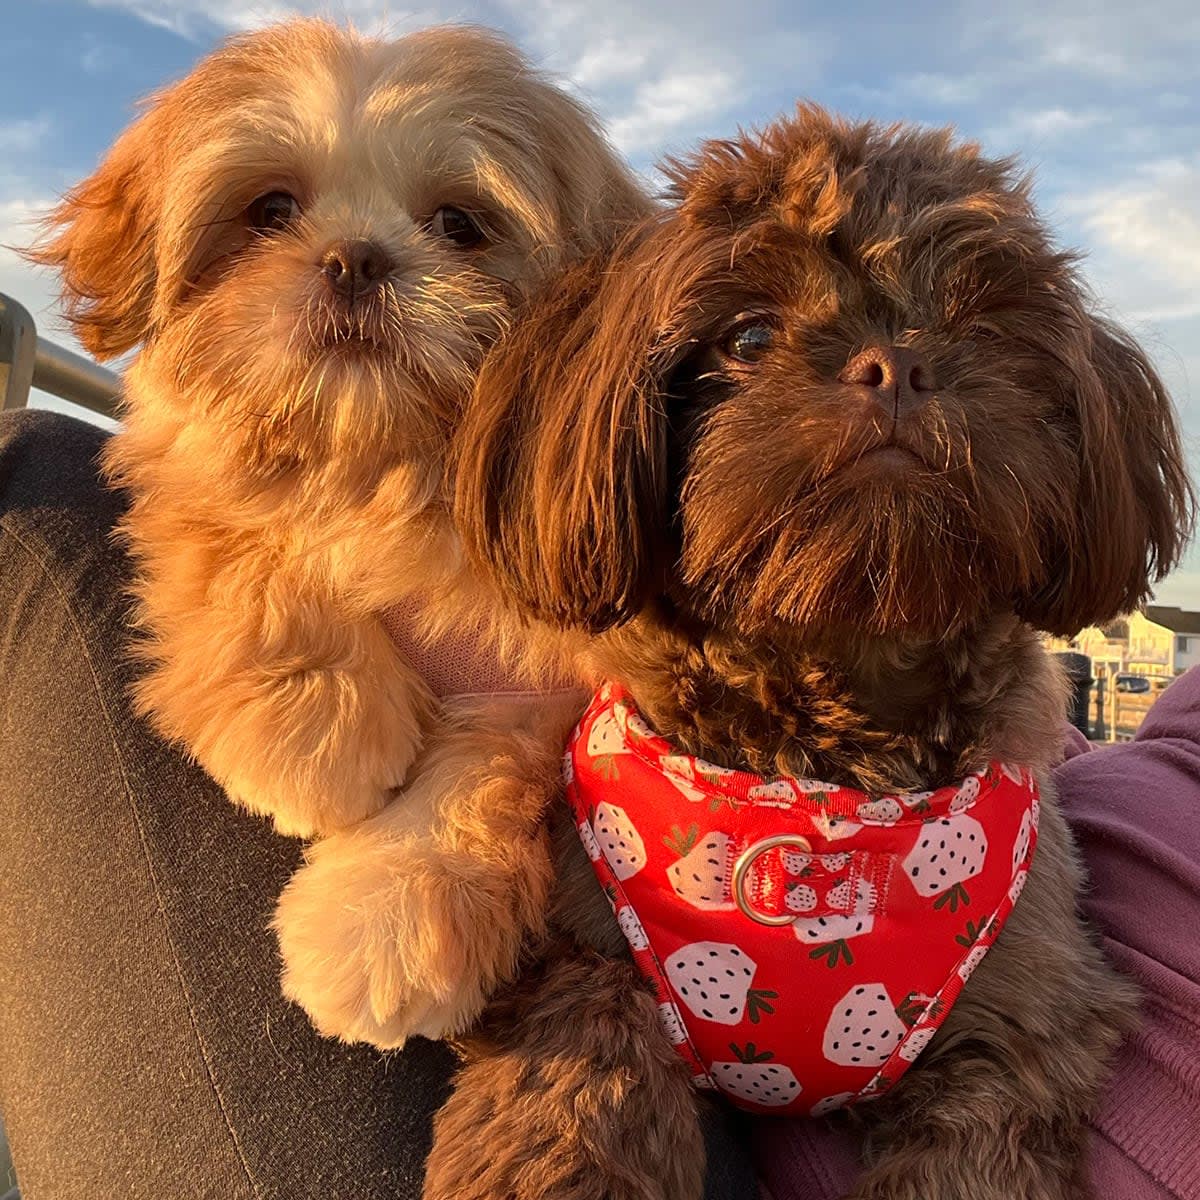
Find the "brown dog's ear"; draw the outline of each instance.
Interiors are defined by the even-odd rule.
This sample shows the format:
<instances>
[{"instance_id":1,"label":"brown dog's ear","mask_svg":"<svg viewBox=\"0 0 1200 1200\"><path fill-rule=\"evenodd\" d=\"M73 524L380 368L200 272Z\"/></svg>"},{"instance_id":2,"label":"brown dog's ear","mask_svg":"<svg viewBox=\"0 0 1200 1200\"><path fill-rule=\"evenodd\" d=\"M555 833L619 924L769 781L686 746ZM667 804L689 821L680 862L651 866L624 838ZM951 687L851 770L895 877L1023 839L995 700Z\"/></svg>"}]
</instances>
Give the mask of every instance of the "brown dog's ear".
<instances>
[{"instance_id":1,"label":"brown dog's ear","mask_svg":"<svg viewBox=\"0 0 1200 1200\"><path fill-rule=\"evenodd\" d=\"M1075 393L1070 399L1078 416L1080 469L1077 511L1056 534L1045 558L1051 576L1040 590L1017 605L1021 616L1040 629L1069 637L1083 628L1131 612L1146 599L1152 584L1162 579L1176 564L1191 534L1196 500L1187 473L1175 411L1164 386L1144 353L1124 332L1102 320L1085 317L1078 352L1070 357Z\"/></svg>"},{"instance_id":2,"label":"brown dog's ear","mask_svg":"<svg viewBox=\"0 0 1200 1200\"><path fill-rule=\"evenodd\" d=\"M474 556L510 596L535 615L554 622L601 631L635 615L647 601L663 564L669 521L665 380L680 351L664 334L668 288L646 241L635 233L613 255L599 255L565 273L515 319L513 328L486 361L459 435L456 506L459 524Z\"/></svg>"},{"instance_id":3,"label":"brown dog's ear","mask_svg":"<svg viewBox=\"0 0 1200 1200\"><path fill-rule=\"evenodd\" d=\"M61 270L65 312L83 345L100 360L119 355L142 341L149 329L156 278L154 242L159 206L161 135L158 107L146 113L120 137L96 171L70 191L46 220L44 238L26 253L31 261Z\"/></svg>"}]
</instances>

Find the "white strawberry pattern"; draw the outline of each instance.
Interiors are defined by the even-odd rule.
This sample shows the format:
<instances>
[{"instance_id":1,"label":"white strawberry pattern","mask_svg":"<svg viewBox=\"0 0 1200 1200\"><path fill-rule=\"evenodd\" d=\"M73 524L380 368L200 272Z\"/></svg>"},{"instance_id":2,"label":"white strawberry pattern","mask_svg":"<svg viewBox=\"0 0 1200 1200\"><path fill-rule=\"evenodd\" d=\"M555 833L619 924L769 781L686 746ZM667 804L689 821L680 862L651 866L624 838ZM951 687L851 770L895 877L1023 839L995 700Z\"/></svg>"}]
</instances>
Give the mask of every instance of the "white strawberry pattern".
<instances>
[{"instance_id":1,"label":"white strawberry pattern","mask_svg":"<svg viewBox=\"0 0 1200 1200\"><path fill-rule=\"evenodd\" d=\"M964 780L950 804L949 809L950 814L956 814L972 807L978 799L981 791L980 777L973 775Z\"/></svg>"},{"instance_id":2,"label":"white strawberry pattern","mask_svg":"<svg viewBox=\"0 0 1200 1200\"><path fill-rule=\"evenodd\" d=\"M826 854L820 855L820 863L825 870L832 872L844 871L849 865L851 860L850 854L846 852Z\"/></svg>"},{"instance_id":3,"label":"white strawberry pattern","mask_svg":"<svg viewBox=\"0 0 1200 1200\"><path fill-rule=\"evenodd\" d=\"M737 1025L748 1011L752 1018L756 1011L773 1011L769 1001L776 993L750 989L758 964L737 946L729 943L697 942L683 947L666 962L667 979L686 1007L696 1016L719 1024Z\"/></svg>"},{"instance_id":4,"label":"white strawberry pattern","mask_svg":"<svg viewBox=\"0 0 1200 1200\"><path fill-rule=\"evenodd\" d=\"M597 758L631 753L617 719L610 713L604 713L591 726L587 744L587 755L592 758Z\"/></svg>"},{"instance_id":5,"label":"white strawberry pattern","mask_svg":"<svg viewBox=\"0 0 1200 1200\"><path fill-rule=\"evenodd\" d=\"M632 711L625 703L614 704L614 712L621 727L635 740L643 740L654 737L654 733L638 712Z\"/></svg>"},{"instance_id":6,"label":"white strawberry pattern","mask_svg":"<svg viewBox=\"0 0 1200 1200\"><path fill-rule=\"evenodd\" d=\"M631 906L626 905L618 909L616 914L619 926L632 950L639 951L649 949L649 940L641 921Z\"/></svg>"},{"instance_id":7,"label":"white strawberry pattern","mask_svg":"<svg viewBox=\"0 0 1200 1200\"><path fill-rule=\"evenodd\" d=\"M874 906L874 893L868 881L859 878L857 882L854 911L825 914L817 917L797 919L790 926L797 939L811 945L822 945L853 938L871 932L875 925ZM831 900L826 898L830 907L840 907ZM848 880L842 887L849 888Z\"/></svg>"},{"instance_id":8,"label":"white strawberry pattern","mask_svg":"<svg viewBox=\"0 0 1200 1200\"><path fill-rule=\"evenodd\" d=\"M912 1029L899 1047L897 1052L901 1058L910 1063L914 1062L926 1047L936 1032L938 1027L930 1025Z\"/></svg>"},{"instance_id":9,"label":"white strawberry pattern","mask_svg":"<svg viewBox=\"0 0 1200 1200\"><path fill-rule=\"evenodd\" d=\"M587 821L582 821L577 827L581 841L590 860L595 863L602 857L602 853L591 826Z\"/></svg>"},{"instance_id":10,"label":"white strawberry pattern","mask_svg":"<svg viewBox=\"0 0 1200 1200\"><path fill-rule=\"evenodd\" d=\"M987 944L978 944L973 947L957 968L957 973L964 982L968 981L985 956L989 947Z\"/></svg>"},{"instance_id":11,"label":"white strawberry pattern","mask_svg":"<svg viewBox=\"0 0 1200 1200\"><path fill-rule=\"evenodd\" d=\"M787 910L798 914L810 912L817 906L818 898L816 891L810 886L803 884L789 884L785 892L784 903Z\"/></svg>"},{"instance_id":12,"label":"white strawberry pattern","mask_svg":"<svg viewBox=\"0 0 1200 1200\"><path fill-rule=\"evenodd\" d=\"M894 1004L883 983L865 983L852 988L836 1003L826 1026L823 1043L823 1052L826 1059L843 1066L879 1067L886 1063L908 1030L896 1013Z\"/></svg>"},{"instance_id":13,"label":"white strawberry pattern","mask_svg":"<svg viewBox=\"0 0 1200 1200\"><path fill-rule=\"evenodd\" d=\"M919 895L929 897L936 896L955 888L950 907L956 908L960 897L966 894L961 885L981 871L987 854L987 836L979 822L965 812L924 823L913 848L902 863L902 873Z\"/></svg>"},{"instance_id":14,"label":"white strawberry pattern","mask_svg":"<svg viewBox=\"0 0 1200 1200\"><path fill-rule=\"evenodd\" d=\"M859 804L856 811L859 818L864 824L886 826L892 826L904 816L904 810L897 799L890 797L883 797L878 799Z\"/></svg>"},{"instance_id":15,"label":"white strawberry pattern","mask_svg":"<svg viewBox=\"0 0 1200 1200\"><path fill-rule=\"evenodd\" d=\"M684 1024L677 1008L671 1001L661 1001L658 1006L659 1020L670 1042L674 1045L679 1045L687 1040Z\"/></svg>"},{"instance_id":16,"label":"white strawberry pattern","mask_svg":"<svg viewBox=\"0 0 1200 1200\"><path fill-rule=\"evenodd\" d=\"M835 790L831 785L823 782L804 778L792 777L791 782L799 792L805 794L828 793Z\"/></svg>"},{"instance_id":17,"label":"white strawberry pattern","mask_svg":"<svg viewBox=\"0 0 1200 1200\"><path fill-rule=\"evenodd\" d=\"M747 793L748 799L754 802L789 804L795 800L795 792L789 781L782 779L775 779L751 787Z\"/></svg>"},{"instance_id":18,"label":"white strawberry pattern","mask_svg":"<svg viewBox=\"0 0 1200 1200\"><path fill-rule=\"evenodd\" d=\"M801 1092L801 1085L789 1067L772 1062L774 1055L768 1051L759 1051L751 1041L743 1050L735 1044L729 1048L738 1056L736 1061L713 1062L710 1072L719 1089L727 1094L763 1107L777 1107L791 1103Z\"/></svg>"},{"instance_id":19,"label":"white strawberry pattern","mask_svg":"<svg viewBox=\"0 0 1200 1200\"><path fill-rule=\"evenodd\" d=\"M1012 864L1014 871L1027 860L1029 852L1033 823L1031 812L1027 811L1024 815L1015 840L1012 855Z\"/></svg>"},{"instance_id":20,"label":"white strawberry pattern","mask_svg":"<svg viewBox=\"0 0 1200 1200\"><path fill-rule=\"evenodd\" d=\"M1015 905L1023 891L1028 877L1028 869L1022 869L1017 872L1010 886L1008 894L1010 901Z\"/></svg>"},{"instance_id":21,"label":"white strawberry pattern","mask_svg":"<svg viewBox=\"0 0 1200 1200\"><path fill-rule=\"evenodd\" d=\"M562 763L562 773L565 784L569 786L574 782L575 776L574 757L569 749L563 756Z\"/></svg>"},{"instance_id":22,"label":"white strawberry pattern","mask_svg":"<svg viewBox=\"0 0 1200 1200\"><path fill-rule=\"evenodd\" d=\"M667 875L674 893L686 903L697 909L711 911L729 911L737 907L729 891L728 883L731 858L729 835L718 832L699 837L695 825L688 832L675 830L677 840L668 846L682 856L667 868Z\"/></svg>"},{"instance_id":23,"label":"white strawberry pattern","mask_svg":"<svg viewBox=\"0 0 1200 1200\"><path fill-rule=\"evenodd\" d=\"M821 1117L845 1107L856 1097L854 1092L840 1092L823 1098L811 1107L809 1115L815 1118Z\"/></svg>"},{"instance_id":24,"label":"white strawberry pattern","mask_svg":"<svg viewBox=\"0 0 1200 1200\"><path fill-rule=\"evenodd\" d=\"M813 855L798 851L784 849L782 853L782 860L785 871L790 875L799 876L810 866L813 860Z\"/></svg>"},{"instance_id":25,"label":"white strawberry pattern","mask_svg":"<svg viewBox=\"0 0 1200 1200\"><path fill-rule=\"evenodd\" d=\"M666 778L690 801L699 802L706 799L706 792L694 783L695 778L693 761L689 756L675 755L660 756L660 765Z\"/></svg>"},{"instance_id":26,"label":"white strawberry pattern","mask_svg":"<svg viewBox=\"0 0 1200 1200\"><path fill-rule=\"evenodd\" d=\"M592 821L592 828L601 851L618 880L625 881L642 869L646 862L645 847L642 839L623 808L603 802L598 805Z\"/></svg>"},{"instance_id":27,"label":"white strawberry pattern","mask_svg":"<svg viewBox=\"0 0 1200 1200\"><path fill-rule=\"evenodd\" d=\"M813 816L812 821L820 836L829 841L837 841L852 838L864 827L859 823L839 814L830 815L823 811Z\"/></svg>"}]
</instances>

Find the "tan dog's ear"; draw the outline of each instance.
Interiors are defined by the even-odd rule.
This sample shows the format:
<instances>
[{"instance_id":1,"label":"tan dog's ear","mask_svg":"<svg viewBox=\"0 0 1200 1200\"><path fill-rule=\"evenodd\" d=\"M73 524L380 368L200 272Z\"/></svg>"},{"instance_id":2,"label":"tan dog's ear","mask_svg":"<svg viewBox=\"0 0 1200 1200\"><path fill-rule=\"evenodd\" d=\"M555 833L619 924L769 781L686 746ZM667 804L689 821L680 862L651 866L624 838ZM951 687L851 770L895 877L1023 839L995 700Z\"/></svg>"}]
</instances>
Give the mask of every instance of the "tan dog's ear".
<instances>
[{"instance_id":1,"label":"tan dog's ear","mask_svg":"<svg viewBox=\"0 0 1200 1200\"><path fill-rule=\"evenodd\" d=\"M651 212L653 206L645 190L609 143L592 112L556 87L546 88L541 104L531 113L538 131L537 142L556 181L558 235L554 238L574 259L592 253L611 243L614 229L628 226L632 221Z\"/></svg>"},{"instance_id":2,"label":"tan dog's ear","mask_svg":"<svg viewBox=\"0 0 1200 1200\"><path fill-rule=\"evenodd\" d=\"M1176 564L1190 536L1196 501L1187 474L1175 410L1163 385L1144 353L1124 332L1102 320L1086 317L1081 325L1078 349L1068 356L1074 394L1066 398L1079 423L1080 482L1076 510L1053 535L1045 556L1049 578L1043 587L1017 604L1020 615L1037 627L1063 636L1130 612L1145 600L1152 584L1162 579Z\"/></svg>"},{"instance_id":3,"label":"tan dog's ear","mask_svg":"<svg viewBox=\"0 0 1200 1200\"><path fill-rule=\"evenodd\" d=\"M663 390L681 348L665 336L671 291L652 246L636 233L613 256L600 255L564 274L515 321L513 329L486 361L461 429L457 465L457 516L472 552L509 595L534 614L554 622L601 631L635 615L651 596L669 544L668 418Z\"/></svg>"},{"instance_id":4,"label":"tan dog's ear","mask_svg":"<svg viewBox=\"0 0 1200 1200\"><path fill-rule=\"evenodd\" d=\"M158 105L123 133L96 171L70 191L47 219L45 237L26 254L30 260L62 271L62 293L67 316L84 346L99 359L111 358L137 345L148 333L156 279L154 244L159 203L162 124Z\"/></svg>"}]
</instances>

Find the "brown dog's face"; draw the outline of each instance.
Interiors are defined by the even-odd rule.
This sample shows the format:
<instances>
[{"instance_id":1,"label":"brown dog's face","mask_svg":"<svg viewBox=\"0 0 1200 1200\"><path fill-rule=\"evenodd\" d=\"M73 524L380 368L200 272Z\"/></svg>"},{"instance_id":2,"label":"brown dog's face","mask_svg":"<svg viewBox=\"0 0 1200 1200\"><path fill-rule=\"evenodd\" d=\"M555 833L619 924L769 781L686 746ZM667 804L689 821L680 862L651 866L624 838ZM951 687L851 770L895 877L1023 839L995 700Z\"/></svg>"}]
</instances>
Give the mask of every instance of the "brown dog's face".
<instances>
[{"instance_id":1,"label":"brown dog's face","mask_svg":"<svg viewBox=\"0 0 1200 1200\"><path fill-rule=\"evenodd\" d=\"M92 177L78 187L51 220L57 234L37 256L62 268L69 305L84 343L103 357L145 342L156 392L164 387L207 413L291 427L299 442L319 431L358 428L364 440L405 428L414 443L438 431L469 388L483 351L502 328L511 301L564 255L593 246L608 219L644 210L640 195L583 110L540 77L501 39L470 29L434 29L386 44L313 21L288 23L232 41L153 101Z\"/></svg>"},{"instance_id":2,"label":"brown dog's face","mask_svg":"<svg viewBox=\"0 0 1200 1200\"><path fill-rule=\"evenodd\" d=\"M1144 596L1150 575L1175 561L1189 518L1189 498L1171 406L1146 359L1123 336L1091 315L1068 256L1054 250L1010 164L991 162L942 133L846 124L813 108L757 137L708 145L693 161L674 167L675 206L628 241L616 260L578 274L531 315L485 373L477 398L461 498L500 551L479 547L510 576L515 593L545 615L598 628L631 615L659 593L694 623L750 634L843 627L929 637L999 610L1015 610L1047 629L1070 629L1132 607ZM503 499L470 489L487 456L492 480L519 479ZM562 363L561 374L516 360L540 354Z\"/></svg>"}]
</instances>

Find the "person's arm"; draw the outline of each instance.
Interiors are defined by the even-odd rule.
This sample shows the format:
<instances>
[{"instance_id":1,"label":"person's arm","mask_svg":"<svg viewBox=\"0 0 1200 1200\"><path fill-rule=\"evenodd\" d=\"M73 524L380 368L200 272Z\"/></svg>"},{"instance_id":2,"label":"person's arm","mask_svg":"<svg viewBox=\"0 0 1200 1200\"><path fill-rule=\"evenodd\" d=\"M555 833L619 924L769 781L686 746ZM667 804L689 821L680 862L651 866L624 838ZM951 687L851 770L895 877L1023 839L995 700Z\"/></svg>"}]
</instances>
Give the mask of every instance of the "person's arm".
<instances>
[{"instance_id":1,"label":"person's arm","mask_svg":"<svg viewBox=\"0 0 1200 1200\"><path fill-rule=\"evenodd\" d=\"M1090 1167L1095 1195L1103 1200L1186 1200L1200 1196L1200 1155L1196 1135L1200 1122L1200 922L1200 667L1176 680L1156 702L1132 742L1096 747L1075 736L1068 737L1066 758L1055 774L1061 804L1069 819L1088 870L1091 886L1081 901L1114 964L1137 981L1143 993L1142 1024L1120 1052L1104 1103L1093 1121ZM857 1170L858 1142L853 1134L828 1122L759 1121L754 1130L756 1162L770 1200L838 1200L850 1190Z\"/></svg>"}]
</instances>

